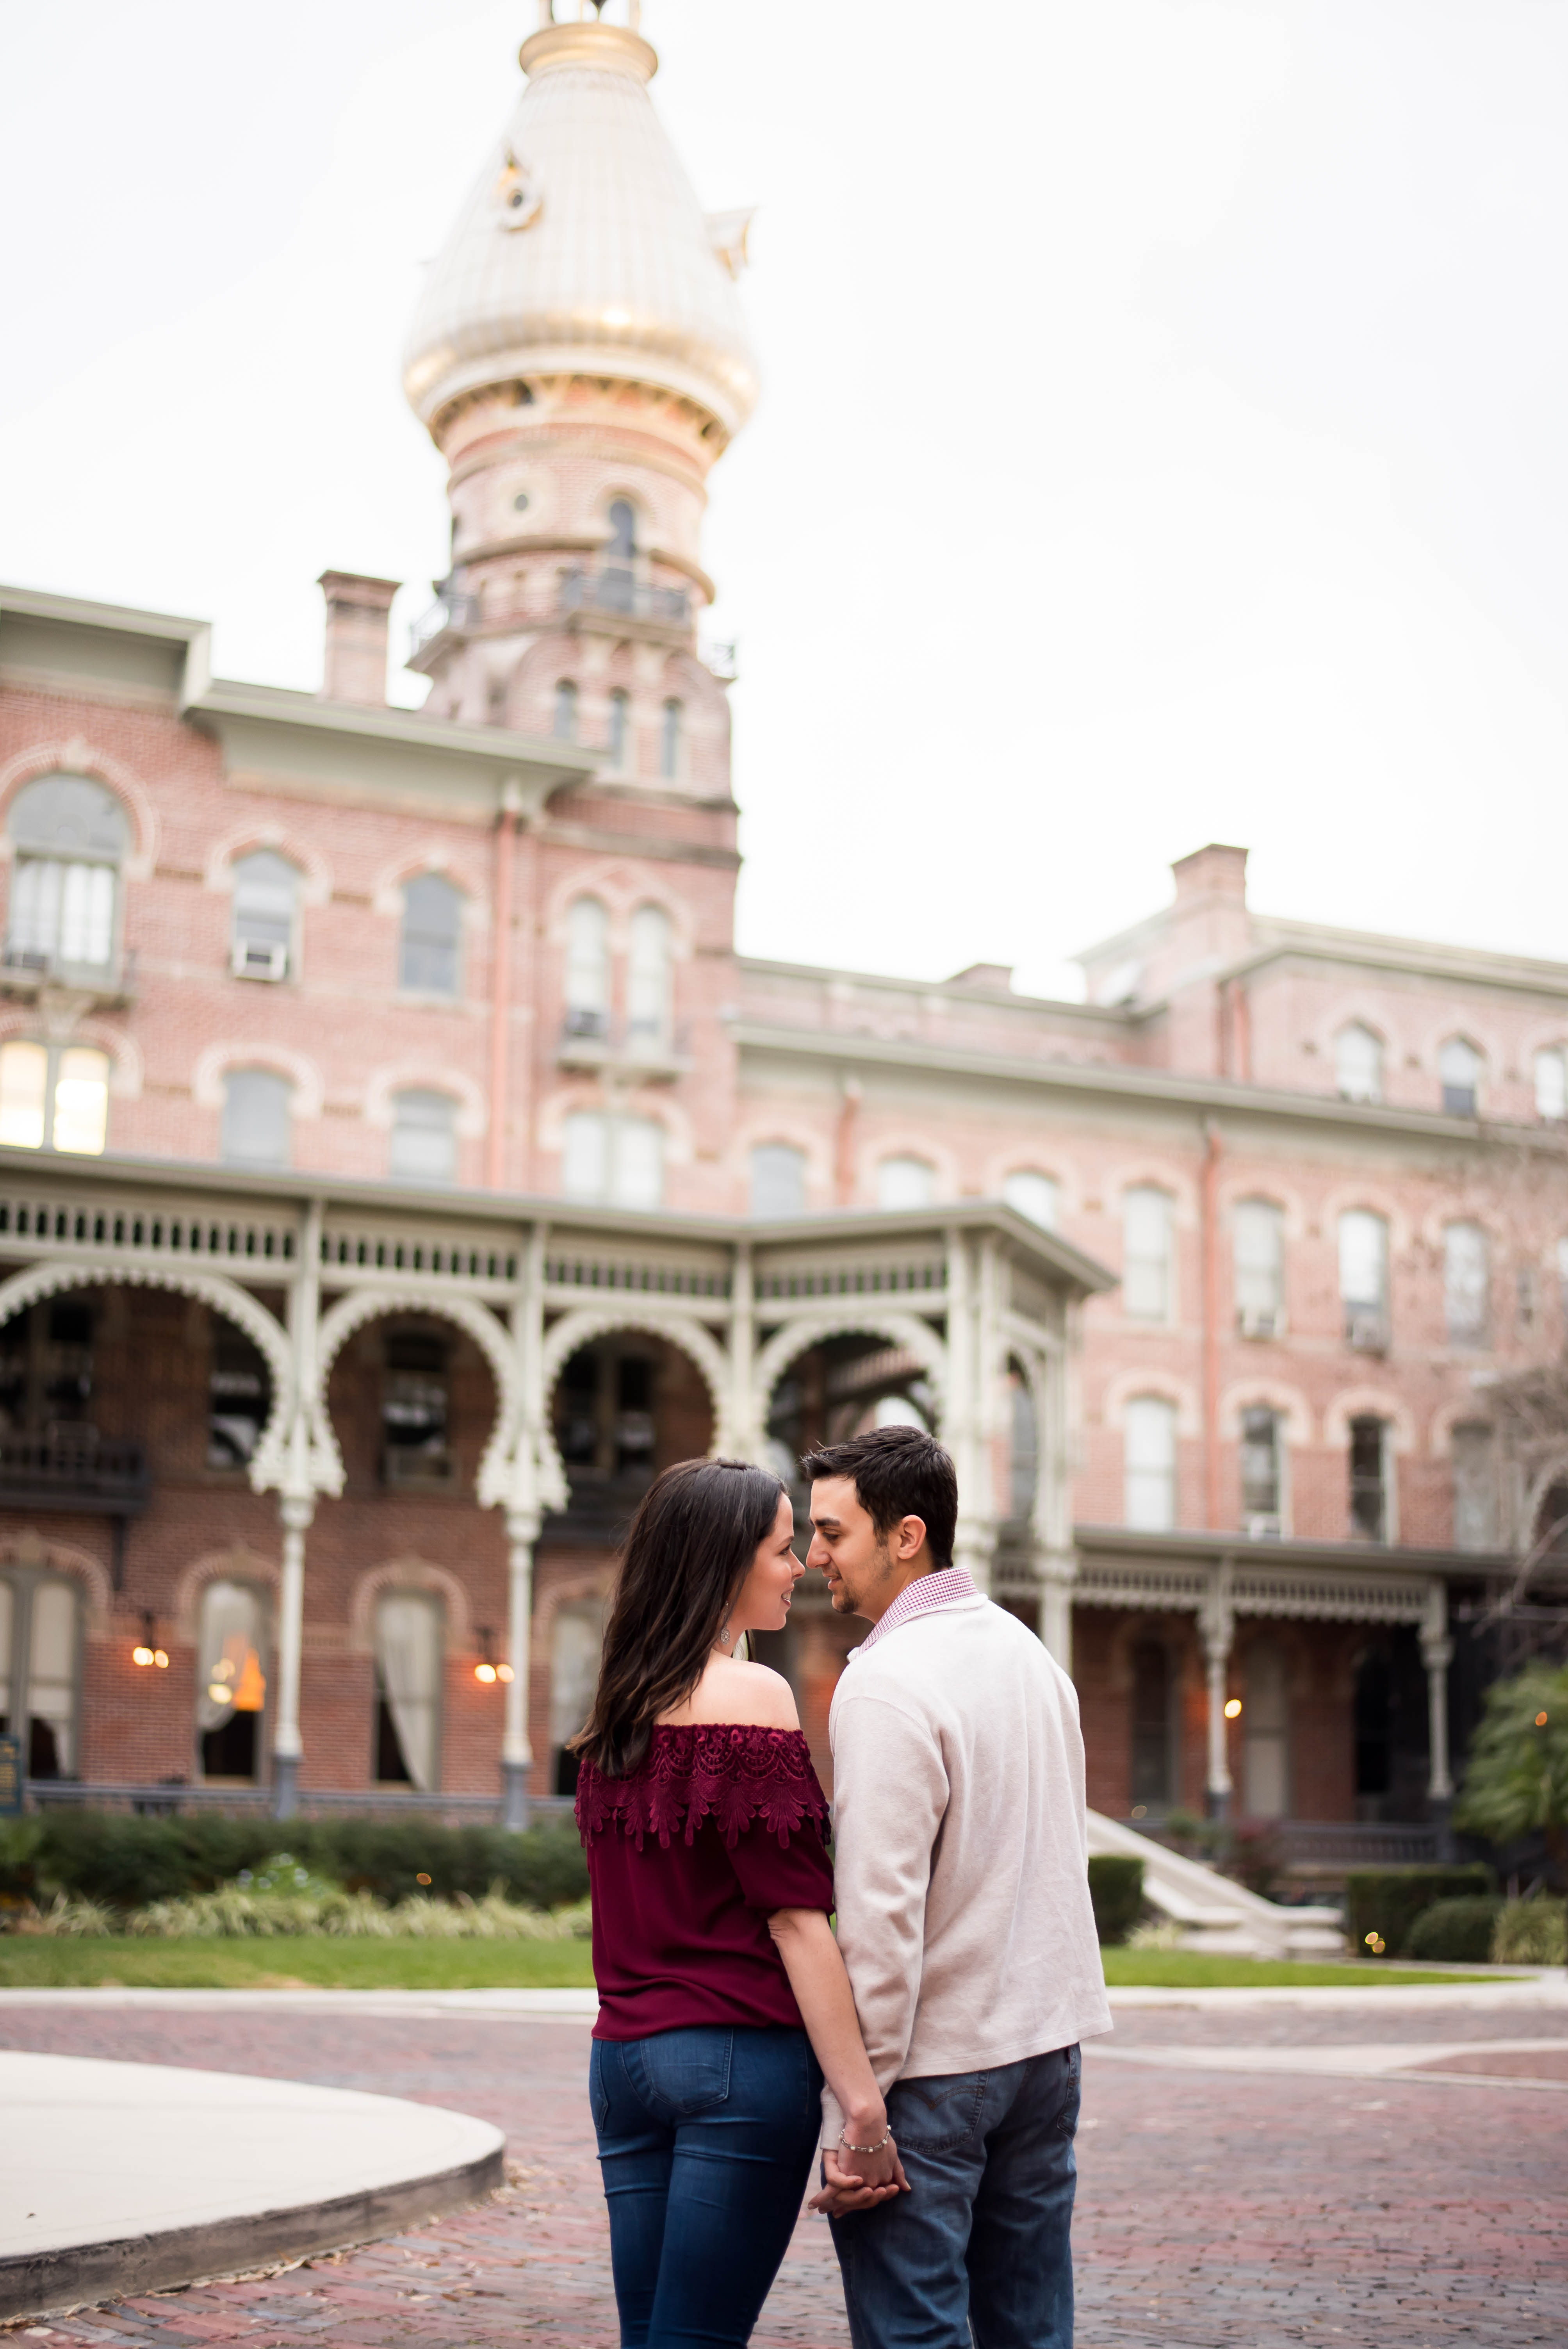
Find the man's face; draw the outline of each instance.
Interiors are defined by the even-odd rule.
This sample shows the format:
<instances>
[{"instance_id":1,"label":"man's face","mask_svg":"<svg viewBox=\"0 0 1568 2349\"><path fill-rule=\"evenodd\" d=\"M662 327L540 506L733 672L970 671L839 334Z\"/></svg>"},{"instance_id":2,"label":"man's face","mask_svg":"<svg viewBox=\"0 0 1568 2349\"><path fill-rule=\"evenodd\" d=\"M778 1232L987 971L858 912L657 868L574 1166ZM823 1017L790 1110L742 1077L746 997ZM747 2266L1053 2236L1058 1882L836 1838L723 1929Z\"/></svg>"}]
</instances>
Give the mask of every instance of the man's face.
<instances>
[{"instance_id":1,"label":"man's face","mask_svg":"<svg viewBox=\"0 0 1568 2349\"><path fill-rule=\"evenodd\" d=\"M869 1601L874 1609L884 1587L895 1579L898 1570L892 1555L889 1537L877 1535L872 1517L860 1500L852 1477L833 1477L818 1481L811 1486L810 1518L813 1530L806 1563L825 1574L834 1611L848 1615L863 1613Z\"/></svg>"}]
</instances>

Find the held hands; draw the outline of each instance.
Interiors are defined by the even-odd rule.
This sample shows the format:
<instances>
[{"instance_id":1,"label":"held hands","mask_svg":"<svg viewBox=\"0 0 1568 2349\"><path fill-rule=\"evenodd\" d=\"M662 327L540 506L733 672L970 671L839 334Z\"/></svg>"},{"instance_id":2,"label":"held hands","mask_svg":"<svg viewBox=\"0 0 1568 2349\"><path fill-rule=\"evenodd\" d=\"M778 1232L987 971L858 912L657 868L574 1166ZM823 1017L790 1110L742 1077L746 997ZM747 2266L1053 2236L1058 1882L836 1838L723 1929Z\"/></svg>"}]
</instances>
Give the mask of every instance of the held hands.
<instances>
[{"instance_id":1,"label":"held hands","mask_svg":"<svg viewBox=\"0 0 1568 2349\"><path fill-rule=\"evenodd\" d=\"M823 2159L824 2188L809 2203L811 2210L832 2217L875 2208L910 2189L892 2136L876 2153L851 2153L843 2144L825 2150Z\"/></svg>"}]
</instances>

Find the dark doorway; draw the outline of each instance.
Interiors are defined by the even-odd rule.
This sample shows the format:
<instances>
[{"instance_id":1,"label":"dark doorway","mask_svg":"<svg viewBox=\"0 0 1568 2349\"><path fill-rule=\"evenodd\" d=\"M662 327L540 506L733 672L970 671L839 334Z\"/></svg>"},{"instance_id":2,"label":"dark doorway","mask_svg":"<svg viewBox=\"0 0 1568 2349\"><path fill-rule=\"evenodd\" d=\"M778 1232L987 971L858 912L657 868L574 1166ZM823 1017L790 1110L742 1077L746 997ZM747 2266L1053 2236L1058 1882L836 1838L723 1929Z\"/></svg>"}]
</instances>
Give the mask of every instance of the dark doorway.
<instances>
[{"instance_id":1,"label":"dark doorway","mask_svg":"<svg viewBox=\"0 0 1568 2349\"><path fill-rule=\"evenodd\" d=\"M1164 1809L1172 1800L1171 1668L1168 1651L1161 1642L1150 1640L1136 1642L1131 1651L1131 1798L1134 1808Z\"/></svg>"}]
</instances>

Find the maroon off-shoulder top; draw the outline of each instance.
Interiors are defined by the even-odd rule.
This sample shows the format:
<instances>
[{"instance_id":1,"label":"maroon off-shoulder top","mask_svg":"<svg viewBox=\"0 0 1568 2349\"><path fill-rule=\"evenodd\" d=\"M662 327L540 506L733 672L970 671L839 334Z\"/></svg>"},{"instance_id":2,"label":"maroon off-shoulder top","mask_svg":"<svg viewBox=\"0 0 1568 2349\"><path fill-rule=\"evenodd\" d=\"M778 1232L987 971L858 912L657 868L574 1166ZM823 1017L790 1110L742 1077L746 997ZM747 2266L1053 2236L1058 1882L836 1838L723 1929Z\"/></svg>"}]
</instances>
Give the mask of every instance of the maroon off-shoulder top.
<instances>
[{"instance_id":1,"label":"maroon off-shoulder top","mask_svg":"<svg viewBox=\"0 0 1568 2349\"><path fill-rule=\"evenodd\" d=\"M769 1914L784 1908L833 1909L832 1874L825 1846L830 1816L802 1733L730 1724L655 1728L642 1767L624 1778L607 1778L584 1757L576 1795L576 1816L587 1855L593 1901L593 1961L601 2005L593 2036L621 2042L693 2024L800 2027L800 2013L766 1923Z\"/></svg>"}]
</instances>

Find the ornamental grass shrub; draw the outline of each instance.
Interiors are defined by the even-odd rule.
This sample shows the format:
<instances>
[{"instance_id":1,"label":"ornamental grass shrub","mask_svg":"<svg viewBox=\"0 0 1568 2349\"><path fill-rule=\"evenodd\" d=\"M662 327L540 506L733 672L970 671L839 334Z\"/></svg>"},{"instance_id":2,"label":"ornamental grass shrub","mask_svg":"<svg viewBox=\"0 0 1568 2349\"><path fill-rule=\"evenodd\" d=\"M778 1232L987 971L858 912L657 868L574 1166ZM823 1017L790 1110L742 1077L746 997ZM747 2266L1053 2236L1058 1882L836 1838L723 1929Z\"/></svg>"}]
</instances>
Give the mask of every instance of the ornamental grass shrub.
<instances>
[{"instance_id":1,"label":"ornamental grass shrub","mask_svg":"<svg viewBox=\"0 0 1568 2349\"><path fill-rule=\"evenodd\" d=\"M1498 1899L1486 1897L1465 1897L1439 1900L1420 1911L1410 1925L1404 1945L1404 1954L1412 1959L1471 1964L1490 1962L1495 1929L1503 1905Z\"/></svg>"},{"instance_id":2,"label":"ornamental grass shrub","mask_svg":"<svg viewBox=\"0 0 1568 2349\"><path fill-rule=\"evenodd\" d=\"M257 1870L210 1890L156 1901L125 1914L77 1898L61 1895L26 1925L32 1932L70 1937L121 1932L151 1939L266 1938L324 1934L333 1937L443 1940L560 1940L586 1936L592 1928L586 1900L548 1913L511 1900L499 1883L478 1899L463 1892L449 1899L421 1893L388 1906L366 1891L346 1889L313 1874L289 1854L278 1854Z\"/></svg>"},{"instance_id":3,"label":"ornamental grass shrub","mask_svg":"<svg viewBox=\"0 0 1568 2349\"><path fill-rule=\"evenodd\" d=\"M1568 1901L1537 1897L1506 1901L1496 1920L1490 1955L1494 1962L1564 1966L1568 1961Z\"/></svg>"}]
</instances>

